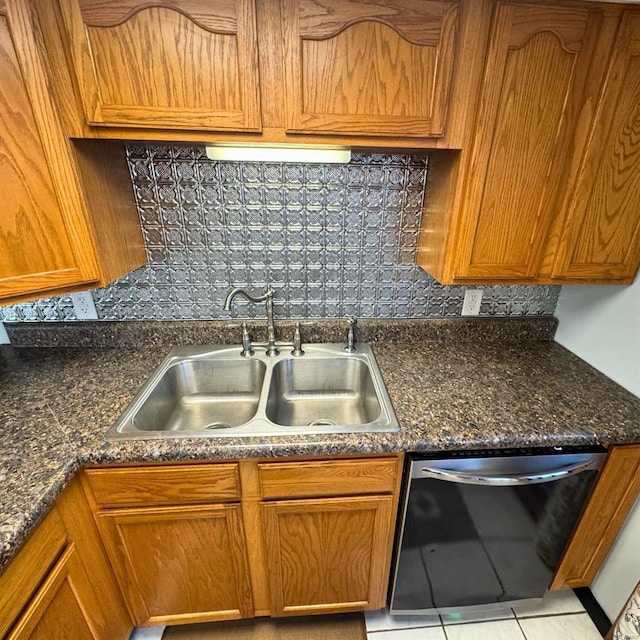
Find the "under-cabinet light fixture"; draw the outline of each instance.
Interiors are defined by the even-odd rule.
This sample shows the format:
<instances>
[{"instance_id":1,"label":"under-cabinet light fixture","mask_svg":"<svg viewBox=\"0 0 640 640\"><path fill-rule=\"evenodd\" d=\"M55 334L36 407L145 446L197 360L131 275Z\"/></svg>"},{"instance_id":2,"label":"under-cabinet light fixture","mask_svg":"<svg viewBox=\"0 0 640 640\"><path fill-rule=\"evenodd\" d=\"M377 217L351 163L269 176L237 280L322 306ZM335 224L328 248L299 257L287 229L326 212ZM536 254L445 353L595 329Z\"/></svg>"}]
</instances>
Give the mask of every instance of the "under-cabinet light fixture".
<instances>
[{"instance_id":1,"label":"under-cabinet light fixture","mask_svg":"<svg viewBox=\"0 0 640 640\"><path fill-rule=\"evenodd\" d=\"M336 147L281 146L264 146L260 145L248 146L237 146L217 145L215 146L206 146L207 157L212 160L223 161L248 162L272 162L295 163L326 164L347 164L351 158L351 149Z\"/></svg>"}]
</instances>

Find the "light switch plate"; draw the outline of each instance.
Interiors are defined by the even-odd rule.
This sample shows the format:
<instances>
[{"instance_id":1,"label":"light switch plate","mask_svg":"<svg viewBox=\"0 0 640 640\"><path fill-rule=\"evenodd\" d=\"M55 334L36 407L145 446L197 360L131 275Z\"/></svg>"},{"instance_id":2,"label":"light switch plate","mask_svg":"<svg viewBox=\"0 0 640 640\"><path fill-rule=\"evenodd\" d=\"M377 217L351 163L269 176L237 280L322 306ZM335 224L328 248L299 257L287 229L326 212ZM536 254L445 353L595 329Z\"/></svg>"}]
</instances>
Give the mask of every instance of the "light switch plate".
<instances>
[{"instance_id":1,"label":"light switch plate","mask_svg":"<svg viewBox=\"0 0 640 640\"><path fill-rule=\"evenodd\" d=\"M0 344L10 344L10 340L5 327L3 323L1 321L0 324Z\"/></svg>"},{"instance_id":2,"label":"light switch plate","mask_svg":"<svg viewBox=\"0 0 640 640\"><path fill-rule=\"evenodd\" d=\"M80 292L71 294L71 297L76 315L78 320L97 320L98 316L92 296L89 291Z\"/></svg>"}]
</instances>

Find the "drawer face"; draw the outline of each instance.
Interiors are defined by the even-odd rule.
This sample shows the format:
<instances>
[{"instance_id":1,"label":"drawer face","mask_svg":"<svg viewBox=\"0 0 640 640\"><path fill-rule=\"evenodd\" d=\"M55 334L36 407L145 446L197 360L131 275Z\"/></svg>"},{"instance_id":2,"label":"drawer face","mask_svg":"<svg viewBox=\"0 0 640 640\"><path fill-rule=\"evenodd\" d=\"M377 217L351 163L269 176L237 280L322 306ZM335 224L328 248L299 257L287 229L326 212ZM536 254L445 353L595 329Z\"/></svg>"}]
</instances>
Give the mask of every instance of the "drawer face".
<instances>
[{"instance_id":1,"label":"drawer face","mask_svg":"<svg viewBox=\"0 0 640 640\"><path fill-rule=\"evenodd\" d=\"M236 501L240 500L240 486L237 462L220 464L187 465L158 467L130 467L86 470L85 475L96 503L101 507L138 506L189 504Z\"/></svg>"},{"instance_id":2,"label":"drawer face","mask_svg":"<svg viewBox=\"0 0 640 640\"><path fill-rule=\"evenodd\" d=\"M401 461L396 457L373 459L355 459L278 463L263 463L259 465L261 493L262 498L271 499L377 494L394 492Z\"/></svg>"}]
</instances>

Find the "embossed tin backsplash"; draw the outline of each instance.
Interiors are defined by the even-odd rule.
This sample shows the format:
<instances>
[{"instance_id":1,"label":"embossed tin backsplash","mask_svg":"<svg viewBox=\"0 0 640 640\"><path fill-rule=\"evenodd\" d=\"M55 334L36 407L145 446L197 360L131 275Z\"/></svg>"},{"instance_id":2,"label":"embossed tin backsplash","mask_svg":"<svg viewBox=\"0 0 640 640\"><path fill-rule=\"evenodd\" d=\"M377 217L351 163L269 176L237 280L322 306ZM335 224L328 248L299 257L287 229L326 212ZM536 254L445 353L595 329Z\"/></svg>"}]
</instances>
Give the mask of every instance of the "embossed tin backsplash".
<instances>
[{"instance_id":1,"label":"embossed tin backsplash","mask_svg":"<svg viewBox=\"0 0 640 640\"><path fill-rule=\"evenodd\" d=\"M149 263L107 287L91 291L100 320L164 320L229 318L222 308L225 295L231 286L242 286L260 293L267 285L276 290L275 305L277 317L327 318L349 316L384 318L436 318L460 316L465 287L442 286L414 263L428 168L426 157L409 155L355 154L348 165L221 163L208 160L202 147L128 146L128 157ZM560 287L535 286L485 286L480 316L553 315ZM69 295L0 308L0 321L63 321L76 319ZM264 307L236 301L233 316L252 318L264 316Z\"/></svg>"}]
</instances>

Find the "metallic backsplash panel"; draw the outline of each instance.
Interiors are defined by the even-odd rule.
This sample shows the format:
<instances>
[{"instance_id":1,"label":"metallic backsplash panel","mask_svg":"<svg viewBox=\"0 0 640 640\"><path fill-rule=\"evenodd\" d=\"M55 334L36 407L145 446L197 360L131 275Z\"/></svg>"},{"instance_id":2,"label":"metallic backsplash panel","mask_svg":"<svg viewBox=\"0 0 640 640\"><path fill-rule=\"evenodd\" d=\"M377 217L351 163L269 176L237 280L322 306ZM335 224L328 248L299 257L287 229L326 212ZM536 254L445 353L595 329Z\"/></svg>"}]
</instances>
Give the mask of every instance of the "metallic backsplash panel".
<instances>
[{"instance_id":1,"label":"metallic backsplash panel","mask_svg":"<svg viewBox=\"0 0 640 640\"><path fill-rule=\"evenodd\" d=\"M100 320L166 320L227 318L232 315L222 310L225 295L231 286L241 286L260 293L267 284L276 290L276 316L323 318L351 316L378 318L435 318L460 316L465 287L441 286L414 263L428 167L426 158L408 155L356 154L348 165L304 165L213 162L207 159L202 147L128 146L128 159L150 264L105 287L92 292ZM485 286L480 316L553 315L560 287L533 286ZM0 308L0 321L63 321L76 319L69 295ZM264 317L264 308L238 299L234 302L233 317Z\"/></svg>"}]
</instances>

